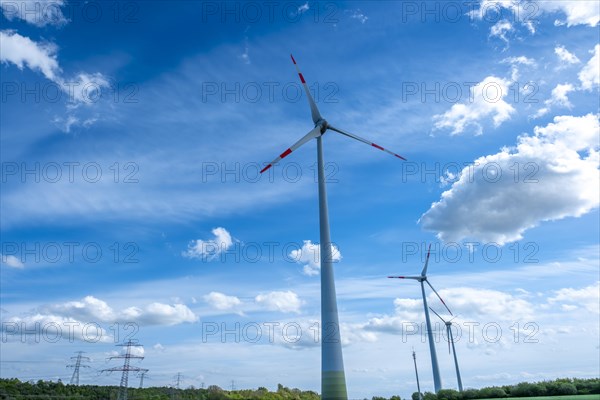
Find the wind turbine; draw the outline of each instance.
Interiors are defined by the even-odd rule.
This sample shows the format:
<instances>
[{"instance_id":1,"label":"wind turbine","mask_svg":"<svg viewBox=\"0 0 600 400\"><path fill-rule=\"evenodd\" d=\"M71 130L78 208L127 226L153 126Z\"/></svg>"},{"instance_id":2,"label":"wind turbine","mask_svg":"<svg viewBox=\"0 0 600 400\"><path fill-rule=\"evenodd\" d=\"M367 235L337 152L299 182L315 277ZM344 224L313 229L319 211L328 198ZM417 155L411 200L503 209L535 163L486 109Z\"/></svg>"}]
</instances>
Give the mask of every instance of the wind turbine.
<instances>
[{"instance_id":1,"label":"wind turbine","mask_svg":"<svg viewBox=\"0 0 600 400\"><path fill-rule=\"evenodd\" d=\"M388 276L388 278L407 279L416 280L420 282L425 315L427 332L431 357L434 382L434 386L436 393L441 389L441 380L432 330L431 325L428 306L427 303L425 291L424 282L426 282L437 296L452 316L452 313L441 297L428 280L427 275L427 270L430 254L431 245L430 243L425 263L421 275L415 276Z\"/></svg>"},{"instance_id":2,"label":"wind turbine","mask_svg":"<svg viewBox=\"0 0 600 400\"><path fill-rule=\"evenodd\" d=\"M321 340L322 358L322 399L347 400L347 393L340 335L331 248L331 244L324 167L322 137L327 130L331 130L386 152L404 160L405 158L365 139L332 126L322 117L311 95L305 80L292 54L291 59L295 66L309 103L314 128L308 133L260 171L262 173L312 139L317 138L318 180L319 206L320 236L321 284L321 329L323 336Z\"/></svg>"},{"instance_id":3,"label":"wind turbine","mask_svg":"<svg viewBox=\"0 0 600 400\"><path fill-rule=\"evenodd\" d=\"M449 352L450 354L450 345L451 347L454 360L457 378L459 391L462 392L463 390L462 382L456 353L451 326L452 326L452 319L447 321L442 318L437 312L430 307L430 308L446 326L448 336L448 340Z\"/></svg>"},{"instance_id":4,"label":"wind turbine","mask_svg":"<svg viewBox=\"0 0 600 400\"><path fill-rule=\"evenodd\" d=\"M413 347L412 355L414 362L414 363L416 378L418 392L418 396L419 400L422 400L423 398L422 394L421 393L419 379L417 366L416 359L416 354Z\"/></svg>"}]
</instances>

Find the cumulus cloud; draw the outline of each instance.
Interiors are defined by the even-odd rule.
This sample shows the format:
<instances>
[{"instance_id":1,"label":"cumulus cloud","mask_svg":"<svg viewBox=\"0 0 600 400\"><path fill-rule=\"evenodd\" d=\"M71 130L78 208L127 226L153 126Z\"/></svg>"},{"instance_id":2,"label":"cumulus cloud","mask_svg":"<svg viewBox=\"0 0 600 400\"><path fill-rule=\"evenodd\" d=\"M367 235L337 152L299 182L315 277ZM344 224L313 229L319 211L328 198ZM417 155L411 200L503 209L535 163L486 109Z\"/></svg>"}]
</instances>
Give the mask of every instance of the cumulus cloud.
<instances>
[{"instance_id":1,"label":"cumulus cloud","mask_svg":"<svg viewBox=\"0 0 600 400\"><path fill-rule=\"evenodd\" d=\"M537 317L535 304L511 294L496 290L479 289L468 287L457 287L450 289L443 289L439 291L441 296L448 302L454 313L454 317L440 312L444 308L439 305L439 301L434 293L429 293L427 299L428 305L434 309L439 309L438 313L447 321L452 321L454 339L459 342L468 338L467 347L481 347L485 349L495 351L499 345L501 348L510 346L511 337L500 337L498 341L481 341L476 338L489 336L493 337L497 333L494 328L488 331L488 327L492 324L501 328L511 326L518 321L526 323ZM411 336L423 336L427 333L422 299L398 298L394 300L395 313L370 318L363 329L367 331L395 334L400 334L407 338ZM446 329L443 322L434 314L430 313L432 331L435 340L447 340Z\"/></svg>"},{"instance_id":2,"label":"cumulus cloud","mask_svg":"<svg viewBox=\"0 0 600 400\"><path fill-rule=\"evenodd\" d=\"M89 106L97 102L102 97L102 90L110 86L108 80L100 73L89 74L81 72L70 78L64 77L57 59L57 48L55 44L36 42L11 30L0 31L0 46L2 50L0 54L0 61L4 64L12 64L21 70L26 67L34 71L40 72L49 80L55 83L58 89L62 91L67 95L68 110L66 117L56 117L54 121L62 130L68 133L75 126L88 128L98 120L97 116L91 116L82 117L83 112L76 112L80 105L85 105Z\"/></svg>"},{"instance_id":3,"label":"cumulus cloud","mask_svg":"<svg viewBox=\"0 0 600 400\"><path fill-rule=\"evenodd\" d=\"M0 31L0 46L3 50L0 54L0 62L8 64L10 62L22 70L25 66L33 70L39 71L48 79L56 82L61 71L56 56L57 47L50 43L38 43L13 31Z\"/></svg>"},{"instance_id":4,"label":"cumulus cloud","mask_svg":"<svg viewBox=\"0 0 600 400\"><path fill-rule=\"evenodd\" d=\"M599 202L598 150L599 120L597 115L589 114L581 117L569 116L556 116L553 122L544 127L535 127L533 135L520 136L516 147L502 149L499 153L478 158L473 165L462 170L458 179L419 219L424 229L437 232L437 237L444 241L458 241L468 238L503 244L521 239L524 231L537 225L541 222L580 216L597 207Z\"/></svg>"},{"instance_id":5,"label":"cumulus cloud","mask_svg":"<svg viewBox=\"0 0 600 400\"><path fill-rule=\"evenodd\" d=\"M544 102L545 106L537 111L534 117L540 117L547 114L553 106L558 106L570 109L572 108L572 104L570 102L568 98L568 93L574 91L575 87L571 84L559 84L553 89L551 93L551 97Z\"/></svg>"},{"instance_id":6,"label":"cumulus cloud","mask_svg":"<svg viewBox=\"0 0 600 400\"><path fill-rule=\"evenodd\" d=\"M516 22L527 28L530 33L535 33L535 20L532 16L531 6L523 2L508 0L481 0L478 8L474 8L468 14L473 18L479 20L494 21L499 20L490 30L490 36L500 36L503 29L505 32L515 30L511 21ZM505 36L503 39L509 44Z\"/></svg>"},{"instance_id":7,"label":"cumulus cloud","mask_svg":"<svg viewBox=\"0 0 600 400\"><path fill-rule=\"evenodd\" d=\"M320 254L320 244L314 244L309 240L305 240L301 249L291 251L289 256L297 262L304 264L303 268L303 272L305 275L312 276L318 275L321 267ZM337 262L341 260L342 256L339 250L335 245L331 244L332 262Z\"/></svg>"},{"instance_id":8,"label":"cumulus cloud","mask_svg":"<svg viewBox=\"0 0 600 400\"><path fill-rule=\"evenodd\" d=\"M569 65L576 64L580 63L580 61L575 55L570 52L563 46L559 46L555 47L555 53L558 57L562 63Z\"/></svg>"},{"instance_id":9,"label":"cumulus cloud","mask_svg":"<svg viewBox=\"0 0 600 400\"><path fill-rule=\"evenodd\" d=\"M173 325L186 322L195 322L197 317L185 304L175 304L171 305L156 302L140 307L133 306L125 308L121 310L115 310L104 301L93 296L87 296L81 300L49 305L40 308L41 312L51 314L71 317L78 320L108 323L115 322L131 322L143 325Z\"/></svg>"},{"instance_id":10,"label":"cumulus cloud","mask_svg":"<svg viewBox=\"0 0 600 400\"><path fill-rule=\"evenodd\" d=\"M581 83L582 88L586 90L590 90L596 86L600 85L600 44L597 44L592 52L593 56L583 68L580 72L578 76Z\"/></svg>"},{"instance_id":11,"label":"cumulus cloud","mask_svg":"<svg viewBox=\"0 0 600 400\"><path fill-rule=\"evenodd\" d=\"M260 294L255 297L255 302L260 306L272 311L279 311L285 313L300 313L300 309L303 303L302 301L296 293L292 291L275 291L264 294Z\"/></svg>"},{"instance_id":12,"label":"cumulus cloud","mask_svg":"<svg viewBox=\"0 0 600 400\"><path fill-rule=\"evenodd\" d=\"M570 27L578 25L586 25L590 27L594 27L598 25L600 21L600 4L596 1L583 1L561 0L555 0L553 1L545 1L537 3L541 11L548 13L560 13L565 15L566 19L558 19L555 21L555 25L566 25Z\"/></svg>"},{"instance_id":13,"label":"cumulus cloud","mask_svg":"<svg viewBox=\"0 0 600 400\"><path fill-rule=\"evenodd\" d=\"M214 260L221 254L229 249L233 245L234 240L229 232L225 228L217 227L212 230L212 234L214 235L214 239L203 240L201 239L194 240L189 243L187 251L182 253L183 256L189 258L198 258L210 260Z\"/></svg>"},{"instance_id":14,"label":"cumulus cloud","mask_svg":"<svg viewBox=\"0 0 600 400\"><path fill-rule=\"evenodd\" d=\"M483 129L481 123L482 120L491 118L495 127L497 127L505 121L508 120L516 110L503 99L509 94L510 81L493 76L488 76L481 82L470 88L470 97L468 102L455 104L447 111L443 114L433 115L435 129L452 129L451 134L454 135L463 133L469 128L474 129L474 134L479 135L483 133Z\"/></svg>"},{"instance_id":15,"label":"cumulus cloud","mask_svg":"<svg viewBox=\"0 0 600 400\"><path fill-rule=\"evenodd\" d=\"M440 294L444 299L448 299L454 313L473 320L483 320L491 318L500 321L509 321L526 320L530 319L535 315L533 304L523 299L502 291L470 288L468 287L455 287L457 288L445 289L440 290Z\"/></svg>"},{"instance_id":16,"label":"cumulus cloud","mask_svg":"<svg viewBox=\"0 0 600 400\"><path fill-rule=\"evenodd\" d=\"M67 94L72 107L76 107L80 104L91 104L98 100L101 89L109 86L107 79L100 73L89 74L81 72L70 78L64 78L57 59L57 46L51 43L38 43L13 31L0 31L0 45L2 49L0 56L0 62L7 64L12 63L20 69L26 67L34 71L39 71L48 79L52 81Z\"/></svg>"},{"instance_id":17,"label":"cumulus cloud","mask_svg":"<svg viewBox=\"0 0 600 400\"><path fill-rule=\"evenodd\" d=\"M492 26L490 30L490 37L497 37L504 41L508 45L509 41L506 35L510 32L515 30L514 29L511 22L507 20L501 20Z\"/></svg>"},{"instance_id":18,"label":"cumulus cloud","mask_svg":"<svg viewBox=\"0 0 600 400\"><path fill-rule=\"evenodd\" d=\"M548 303L555 305L560 305L563 310L574 310L582 307L592 313L600 314L600 282L596 282L595 284L580 289L564 288L556 291L552 297L548 298Z\"/></svg>"},{"instance_id":19,"label":"cumulus cloud","mask_svg":"<svg viewBox=\"0 0 600 400\"><path fill-rule=\"evenodd\" d=\"M65 4L65 0L45 0L41 1L27 0L21 0L17 1L11 0L0 0L0 7L5 18L11 21L17 19L23 20L30 24L40 27L48 25L62 26L68 22L63 14L61 9Z\"/></svg>"},{"instance_id":20,"label":"cumulus cloud","mask_svg":"<svg viewBox=\"0 0 600 400\"><path fill-rule=\"evenodd\" d=\"M4 331L3 336L8 340L26 340L29 338L36 343L42 336L47 341L52 343L61 340L75 340L91 342L102 342L107 343L115 340L109 332L94 321L84 321L59 315L36 313L24 316L17 316L2 320L2 324L0 330Z\"/></svg>"},{"instance_id":21,"label":"cumulus cloud","mask_svg":"<svg viewBox=\"0 0 600 400\"><path fill-rule=\"evenodd\" d=\"M597 26L600 21L600 4L596 1L582 1L564 0L544 1L533 4L528 1L500 0L481 0L479 8L472 10L469 14L473 17L479 19L490 18L491 14L507 16L502 10L506 10L511 13L510 18L518 21L527 27L531 33L535 33L535 28L534 24L536 17L540 12L549 14L558 13L564 15L567 19L557 19L554 25L566 25L569 27L579 25L586 25L592 27Z\"/></svg>"},{"instance_id":22,"label":"cumulus cloud","mask_svg":"<svg viewBox=\"0 0 600 400\"><path fill-rule=\"evenodd\" d=\"M128 307L117 311L106 302L93 296L87 296L80 300L53 304L39 307L28 315L16 316L2 320L3 329L8 333L16 335L22 332L27 335L49 335L57 340L61 339L80 340L95 342L101 341L106 342L113 340L112 336L102 325L111 325L115 323L127 324L129 323L146 326L153 325L171 326L187 322L194 322L199 319L188 307L182 304L175 304L171 305L156 302L140 307Z\"/></svg>"},{"instance_id":23,"label":"cumulus cloud","mask_svg":"<svg viewBox=\"0 0 600 400\"><path fill-rule=\"evenodd\" d=\"M229 296L219 292L212 292L204 296L204 300L210 305L214 308L221 311L233 310L242 304L241 300L235 296Z\"/></svg>"},{"instance_id":24,"label":"cumulus cloud","mask_svg":"<svg viewBox=\"0 0 600 400\"><path fill-rule=\"evenodd\" d=\"M0 254L0 258L1 264L11 268L21 269L25 266L23 262L18 258L13 255L5 255L1 253Z\"/></svg>"}]
</instances>

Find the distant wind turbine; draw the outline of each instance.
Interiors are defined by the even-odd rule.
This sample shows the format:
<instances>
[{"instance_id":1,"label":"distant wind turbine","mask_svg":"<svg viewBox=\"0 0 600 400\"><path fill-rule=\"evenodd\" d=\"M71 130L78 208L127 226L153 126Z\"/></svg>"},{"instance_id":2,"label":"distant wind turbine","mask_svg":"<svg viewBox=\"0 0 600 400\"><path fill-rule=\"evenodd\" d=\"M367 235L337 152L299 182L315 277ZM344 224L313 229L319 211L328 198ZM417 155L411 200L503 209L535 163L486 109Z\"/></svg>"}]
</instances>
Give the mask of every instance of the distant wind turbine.
<instances>
[{"instance_id":1,"label":"distant wind turbine","mask_svg":"<svg viewBox=\"0 0 600 400\"><path fill-rule=\"evenodd\" d=\"M322 356L322 400L347 400L347 393L338 317L336 294L332 261L331 244L325 180L322 137L328 129L369 145L404 160L405 158L365 139L332 126L322 117L311 95L305 80L293 56L290 57L295 65L309 103L314 128L308 133L261 170L262 173L312 139L317 138L318 180L319 204L320 238L321 281L321 331L323 335L321 342Z\"/></svg>"},{"instance_id":2,"label":"distant wind turbine","mask_svg":"<svg viewBox=\"0 0 600 400\"><path fill-rule=\"evenodd\" d=\"M454 360L457 378L458 386L459 391L462 392L463 390L462 382L456 353L453 337L451 326L452 326L452 322L451 322L453 318L447 321L442 318L437 312L430 307L431 311L435 313L438 317L446 326L448 336L448 340L449 352L450 354L450 345L451 347Z\"/></svg>"},{"instance_id":3,"label":"distant wind turbine","mask_svg":"<svg viewBox=\"0 0 600 400\"><path fill-rule=\"evenodd\" d=\"M437 296L452 316L452 313L439 294L427 279L427 270L430 254L431 245L430 243L423 270L419 276L388 276L388 278L407 279L412 279L420 282L426 322L426 326L428 338L433 372L434 386L436 393L441 389L441 380L432 330L429 313L429 309L427 303L424 284L422 283L426 282Z\"/></svg>"},{"instance_id":4,"label":"distant wind turbine","mask_svg":"<svg viewBox=\"0 0 600 400\"><path fill-rule=\"evenodd\" d=\"M422 400L423 397L421 393L419 379L417 366L416 359L416 354L413 347L412 355L414 363L416 378L418 392L418 396L419 400Z\"/></svg>"}]
</instances>

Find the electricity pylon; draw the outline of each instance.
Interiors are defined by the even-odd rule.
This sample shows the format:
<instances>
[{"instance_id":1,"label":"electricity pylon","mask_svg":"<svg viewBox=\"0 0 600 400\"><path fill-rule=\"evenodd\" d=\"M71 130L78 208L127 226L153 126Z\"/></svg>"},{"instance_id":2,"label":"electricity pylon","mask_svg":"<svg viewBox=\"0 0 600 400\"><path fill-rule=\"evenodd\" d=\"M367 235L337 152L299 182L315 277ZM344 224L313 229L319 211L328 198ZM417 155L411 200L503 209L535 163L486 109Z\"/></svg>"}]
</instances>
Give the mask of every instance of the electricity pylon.
<instances>
[{"instance_id":1,"label":"electricity pylon","mask_svg":"<svg viewBox=\"0 0 600 400\"><path fill-rule=\"evenodd\" d=\"M140 389L143 388L143 384L145 375L148 373L149 369L141 369L140 376L140 382L139 387Z\"/></svg>"},{"instance_id":2,"label":"electricity pylon","mask_svg":"<svg viewBox=\"0 0 600 400\"><path fill-rule=\"evenodd\" d=\"M87 362L91 361L89 357L83 356L82 357L83 351L78 351L76 357L71 357L72 360L75 360L75 364L67 365L67 368L75 368L69 384L79 385L79 373L81 367L88 368L90 367L86 365L82 365L82 361Z\"/></svg>"},{"instance_id":3,"label":"electricity pylon","mask_svg":"<svg viewBox=\"0 0 600 400\"><path fill-rule=\"evenodd\" d=\"M141 360L145 358L142 356L133 355L131 352L132 347L142 347L142 345L138 344L136 340L129 340L126 342L116 346L126 347L125 354L117 356L110 357L109 360L116 359L123 359L124 361L123 366L102 370L101 372L111 372L122 371L122 375L117 400L127 400L128 392L127 393L128 383L128 376L129 372L140 372L144 369L137 367L133 367L130 365L131 359L136 359Z\"/></svg>"}]
</instances>

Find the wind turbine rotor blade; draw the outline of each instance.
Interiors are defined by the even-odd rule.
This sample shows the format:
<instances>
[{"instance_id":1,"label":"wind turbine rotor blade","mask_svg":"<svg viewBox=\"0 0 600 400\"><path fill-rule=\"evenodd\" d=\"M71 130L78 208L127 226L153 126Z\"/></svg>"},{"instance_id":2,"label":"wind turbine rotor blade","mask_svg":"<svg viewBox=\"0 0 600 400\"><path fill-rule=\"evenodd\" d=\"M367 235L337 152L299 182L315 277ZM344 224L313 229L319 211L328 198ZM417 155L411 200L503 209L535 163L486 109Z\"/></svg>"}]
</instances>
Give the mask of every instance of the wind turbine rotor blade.
<instances>
[{"instance_id":1,"label":"wind turbine rotor blade","mask_svg":"<svg viewBox=\"0 0 600 400\"><path fill-rule=\"evenodd\" d=\"M261 174L270 168L275 164L293 152L313 138L318 137L321 133L320 131L321 127L317 126L293 145L282 153L274 160L266 166L260 171Z\"/></svg>"},{"instance_id":2,"label":"wind turbine rotor blade","mask_svg":"<svg viewBox=\"0 0 600 400\"><path fill-rule=\"evenodd\" d=\"M451 315L454 315L444 301L439 294L431 284L428 280L425 280L430 287L440 300L444 306L448 311Z\"/></svg>"},{"instance_id":3,"label":"wind turbine rotor blade","mask_svg":"<svg viewBox=\"0 0 600 400\"><path fill-rule=\"evenodd\" d=\"M433 308L429 307L428 307L441 321L442 319L442 322L446 323L446 322Z\"/></svg>"},{"instance_id":4,"label":"wind turbine rotor blade","mask_svg":"<svg viewBox=\"0 0 600 400\"><path fill-rule=\"evenodd\" d=\"M352 138L366 144L388 153L396 157L406 161L406 158L393 152L386 149L374 143L362 138L358 136L342 130L334 127L330 125L328 125L328 129L330 129L348 137Z\"/></svg>"},{"instance_id":5,"label":"wind turbine rotor blade","mask_svg":"<svg viewBox=\"0 0 600 400\"><path fill-rule=\"evenodd\" d=\"M302 73L301 72L297 63L292 54L290 54L291 58L299 76L301 82L304 88L308 101L311 111L312 120L316 124L322 118L307 85Z\"/></svg>"},{"instance_id":6,"label":"wind turbine rotor blade","mask_svg":"<svg viewBox=\"0 0 600 400\"><path fill-rule=\"evenodd\" d=\"M431 243L430 245L429 243L428 251L425 262L424 267L421 274L422 276L426 276L428 264L430 256Z\"/></svg>"},{"instance_id":7,"label":"wind turbine rotor blade","mask_svg":"<svg viewBox=\"0 0 600 400\"><path fill-rule=\"evenodd\" d=\"M399 279L411 279L418 280L422 278L419 276L388 276L388 278Z\"/></svg>"}]
</instances>

